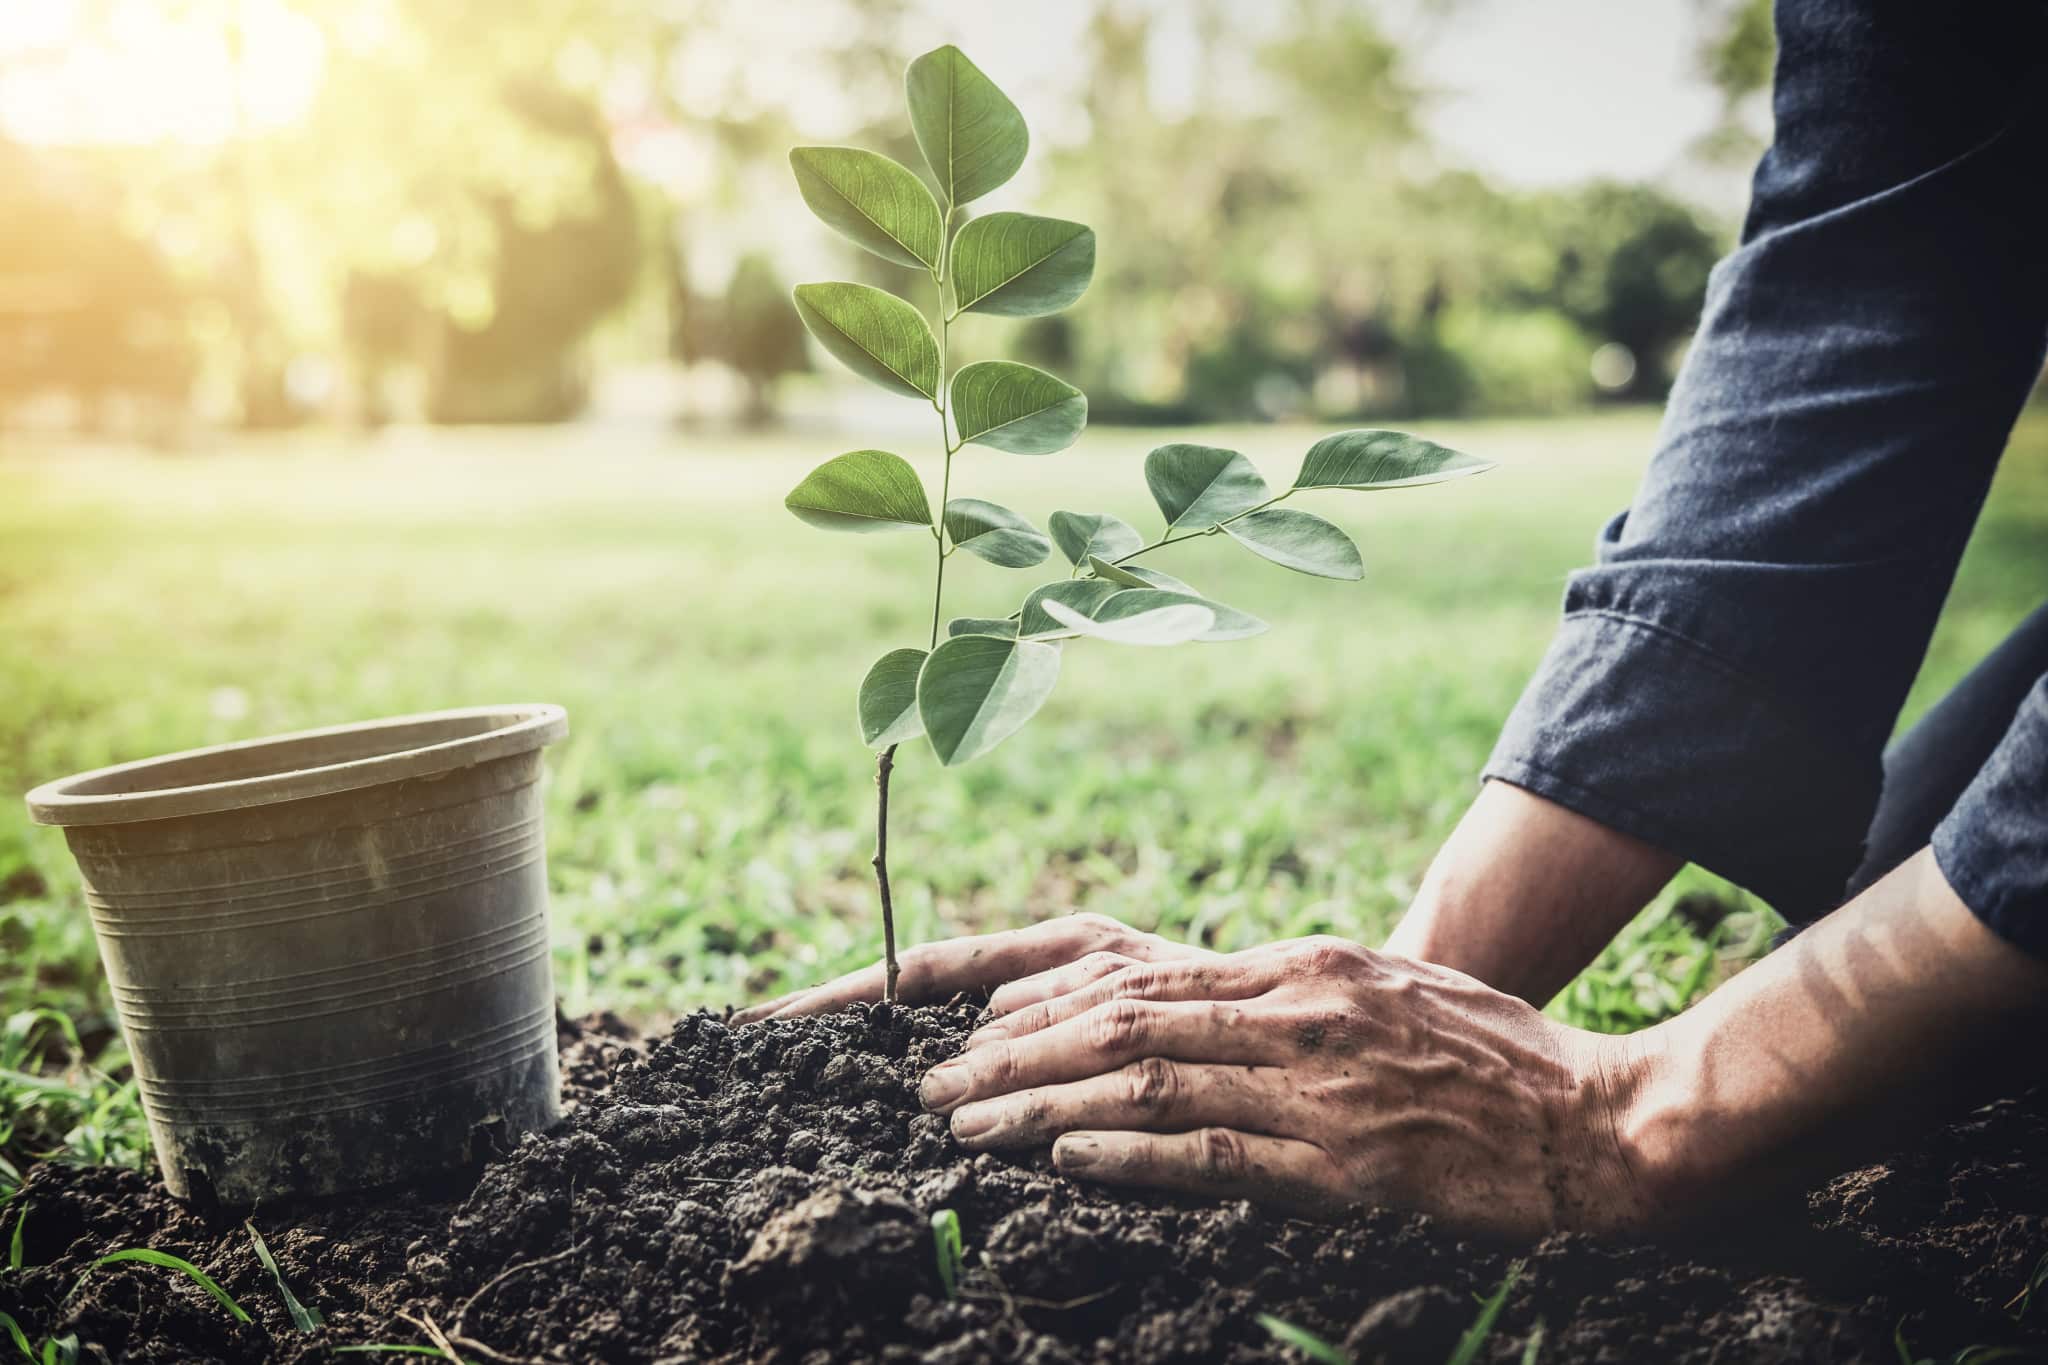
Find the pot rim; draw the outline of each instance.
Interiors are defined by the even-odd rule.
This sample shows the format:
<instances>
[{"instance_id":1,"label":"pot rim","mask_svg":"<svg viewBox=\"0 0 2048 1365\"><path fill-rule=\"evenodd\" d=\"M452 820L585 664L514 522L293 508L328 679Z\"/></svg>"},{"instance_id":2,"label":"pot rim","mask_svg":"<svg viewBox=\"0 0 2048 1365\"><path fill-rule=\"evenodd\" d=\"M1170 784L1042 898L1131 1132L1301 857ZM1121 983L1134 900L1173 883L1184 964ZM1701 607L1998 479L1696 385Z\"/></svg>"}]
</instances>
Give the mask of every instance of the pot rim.
<instances>
[{"instance_id":1,"label":"pot rim","mask_svg":"<svg viewBox=\"0 0 2048 1365\"><path fill-rule=\"evenodd\" d=\"M447 772L544 747L567 735L566 710L551 703L511 703L432 711L299 731L186 750L83 772L35 787L25 797L31 817L38 824L66 827L112 825L240 810L350 791ZM194 760L222 756L258 757L266 750L322 739L497 717L502 721L480 732L466 731L435 743L415 743L358 758L286 770L267 769L250 776L194 784L156 787L147 785L149 771ZM111 779L125 789L82 793L79 787L102 784Z\"/></svg>"}]
</instances>

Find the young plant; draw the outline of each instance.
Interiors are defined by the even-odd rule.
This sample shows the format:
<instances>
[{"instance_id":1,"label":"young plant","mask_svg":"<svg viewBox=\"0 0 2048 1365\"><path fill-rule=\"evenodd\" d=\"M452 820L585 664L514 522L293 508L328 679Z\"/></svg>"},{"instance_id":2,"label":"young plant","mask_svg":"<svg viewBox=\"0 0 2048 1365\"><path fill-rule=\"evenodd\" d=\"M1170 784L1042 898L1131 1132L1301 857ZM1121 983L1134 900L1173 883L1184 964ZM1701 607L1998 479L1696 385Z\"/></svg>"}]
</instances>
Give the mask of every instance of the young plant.
<instances>
[{"instance_id":1,"label":"young plant","mask_svg":"<svg viewBox=\"0 0 2048 1365\"><path fill-rule=\"evenodd\" d=\"M936 1211L931 1215L930 1224L933 1236L936 1264L943 1288L949 1299L957 1296L964 1265L964 1248L959 1217L955 1211L949 1208Z\"/></svg>"},{"instance_id":2,"label":"young plant","mask_svg":"<svg viewBox=\"0 0 2048 1365\"><path fill-rule=\"evenodd\" d=\"M1310 1331L1293 1323L1270 1314L1260 1313L1256 1319L1273 1339L1300 1352L1308 1359L1323 1365L1352 1365L1351 1358L1342 1349Z\"/></svg>"},{"instance_id":3,"label":"young plant","mask_svg":"<svg viewBox=\"0 0 2048 1365\"><path fill-rule=\"evenodd\" d=\"M276 1260L252 1221L244 1222L259 1261L272 1277L295 1328L302 1333L315 1332L324 1326L324 1317L317 1309L308 1307L299 1300L289 1287Z\"/></svg>"},{"instance_id":4,"label":"young plant","mask_svg":"<svg viewBox=\"0 0 2048 1365\"><path fill-rule=\"evenodd\" d=\"M1473 1323L1461 1337L1448 1361L1448 1365L1473 1365L1491 1334L1496 1322L1525 1267L1523 1262L1518 1260L1510 1265L1503 1280L1494 1293L1482 1301L1480 1311Z\"/></svg>"},{"instance_id":5,"label":"young plant","mask_svg":"<svg viewBox=\"0 0 2048 1365\"><path fill-rule=\"evenodd\" d=\"M937 513L915 468L898 454L870 448L839 455L811 472L784 501L795 516L822 529L860 533L923 530L934 541L930 625L924 645L896 647L877 660L859 686L857 716L862 739L877 752L877 830L873 862L884 923L885 999L895 1000L898 972L886 839L890 782L898 745L924 735L942 766L958 766L988 752L1030 720L1057 684L1064 643L1078 639L1147 646L1247 638L1267 625L1136 559L1173 544L1220 534L1272 563L1312 576L1357 580L1364 571L1358 548L1340 528L1309 512L1277 504L1310 490L1406 487L1437 482L1489 469L1490 463L1396 431L1347 431L1316 443L1292 484L1276 494L1242 453L1204 445L1173 442L1150 452L1145 478L1166 525L1154 540L1108 513L1056 511L1043 532L1012 509L955 493L955 463L969 444L1012 455L1043 456L1071 447L1086 424L1088 401L1080 390L1044 370L998 359L951 367L951 329L967 313L1019 319L1056 313L1080 299L1095 270L1096 234L1083 224L1006 210L966 218L965 207L1006 183L1024 162L1030 137L1017 107L959 49L947 45L916 58L906 71L907 112L931 182L886 156L850 147L798 147L790 157L802 198L824 222L870 253L923 273L931 281L932 321L910 303L872 286L843 282L807 283L794 289L796 311L820 345L860 377L934 409L939 426ZM1000 569L1030 569L1048 560L1055 543L1071 567L1067 575L1031 589L1009 617L944 619L946 563L960 549Z\"/></svg>"},{"instance_id":6,"label":"young plant","mask_svg":"<svg viewBox=\"0 0 2048 1365\"><path fill-rule=\"evenodd\" d=\"M194 1282L241 1323L251 1323L251 1317L213 1278L191 1262L171 1254L147 1248L133 1248L112 1253L95 1260L82 1274L70 1293L75 1294L92 1272L106 1266L127 1263L140 1263L176 1271Z\"/></svg>"},{"instance_id":7,"label":"young plant","mask_svg":"<svg viewBox=\"0 0 2048 1365\"><path fill-rule=\"evenodd\" d=\"M0 1324L19 1353L34 1365L76 1365L79 1355L79 1343L75 1334L46 1338L42 1343L40 1350L31 1345L29 1337L16 1319L4 1311L0 1311Z\"/></svg>"}]
</instances>

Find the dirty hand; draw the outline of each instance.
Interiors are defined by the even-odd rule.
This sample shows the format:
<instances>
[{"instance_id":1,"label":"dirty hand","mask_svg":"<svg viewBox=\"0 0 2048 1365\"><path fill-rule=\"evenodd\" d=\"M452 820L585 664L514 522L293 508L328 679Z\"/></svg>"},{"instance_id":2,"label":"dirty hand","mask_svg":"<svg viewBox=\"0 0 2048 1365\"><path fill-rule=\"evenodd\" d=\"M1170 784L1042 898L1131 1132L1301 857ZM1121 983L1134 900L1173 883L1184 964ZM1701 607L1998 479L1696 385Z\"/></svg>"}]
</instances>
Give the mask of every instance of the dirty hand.
<instances>
[{"instance_id":1,"label":"dirty hand","mask_svg":"<svg viewBox=\"0 0 2048 1365\"><path fill-rule=\"evenodd\" d=\"M1560 1228L1611 1228L1638 1224L1646 1216L1617 1139L1606 1079L1624 1056L1618 1041L1568 1028L1458 972L1369 951L1341 940L1314 937L1231 954L1142 961L1088 976L1066 968L1017 982L1003 1015L971 1035L964 1055L929 1072L921 1093L927 1108L950 1115L952 1133L970 1149L1052 1146L1059 1170L1086 1179L1251 1199L1322 1217L1359 1203L1398 1205L1436 1214L1458 1226L1525 1236Z\"/></svg>"},{"instance_id":2,"label":"dirty hand","mask_svg":"<svg viewBox=\"0 0 2048 1365\"><path fill-rule=\"evenodd\" d=\"M1006 1013L1075 988L1131 965L1177 959L1218 960L1220 955L1136 930L1103 915L1079 914L1046 921L1027 928L949 940L913 947L900 956L899 995L905 1003L941 1002L961 992L995 989L990 1006ZM828 983L792 993L736 1013L734 1023L746 1024L770 1018L822 1013L881 998L884 975L881 963Z\"/></svg>"}]
</instances>

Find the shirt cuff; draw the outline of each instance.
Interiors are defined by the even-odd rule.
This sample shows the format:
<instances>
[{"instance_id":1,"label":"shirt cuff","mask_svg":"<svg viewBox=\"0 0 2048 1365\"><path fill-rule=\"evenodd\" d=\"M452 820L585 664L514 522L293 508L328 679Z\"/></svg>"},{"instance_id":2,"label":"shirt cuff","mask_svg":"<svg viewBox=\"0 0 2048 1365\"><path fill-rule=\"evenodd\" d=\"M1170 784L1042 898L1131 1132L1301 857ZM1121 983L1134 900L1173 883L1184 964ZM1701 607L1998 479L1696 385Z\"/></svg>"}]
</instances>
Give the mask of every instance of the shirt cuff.
<instances>
[{"instance_id":1,"label":"shirt cuff","mask_svg":"<svg viewBox=\"0 0 2048 1365\"><path fill-rule=\"evenodd\" d=\"M1845 752L1839 740L1802 723L1752 675L1673 625L1615 604L1582 601L1565 616L1541 667L1513 710L1484 770L1485 777L1508 782L1702 866L1759 896L1791 920L1813 919L1837 904L1859 859L1882 775L1876 755Z\"/></svg>"},{"instance_id":2,"label":"shirt cuff","mask_svg":"<svg viewBox=\"0 0 2048 1365\"><path fill-rule=\"evenodd\" d=\"M1957 896L1997 935L2031 955L2048 958L2048 677L2034 685L1997 749L1934 832L1932 846L1937 864Z\"/></svg>"}]
</instances>

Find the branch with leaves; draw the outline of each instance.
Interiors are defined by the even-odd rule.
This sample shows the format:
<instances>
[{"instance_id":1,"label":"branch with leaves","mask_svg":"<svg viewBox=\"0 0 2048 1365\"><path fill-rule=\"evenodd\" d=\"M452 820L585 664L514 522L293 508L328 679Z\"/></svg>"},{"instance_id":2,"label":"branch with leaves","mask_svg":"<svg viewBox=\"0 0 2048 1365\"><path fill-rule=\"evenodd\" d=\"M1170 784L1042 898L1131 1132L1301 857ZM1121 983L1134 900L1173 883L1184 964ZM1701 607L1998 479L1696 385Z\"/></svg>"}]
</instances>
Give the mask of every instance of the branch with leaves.
<instances>
[{"instance_id":1,"label":"branch with leaves","mask_svg":"<svg viewBox=\"0 0 2048 1365\"><path fill-rule=\"evenodd\" d=\"M1017 107L954 46L917 57L905 75L909 116L932 183L885 156L852 147L800 147L790 153L799 191L817 216L852 242L885 259L926 272L934 289L933 320L885 290L844 281L799 285L793 293L801 320L820 345L853 372L889 391L928 402L939 416L941 456L938 517L915 468L901 456L872 448L847 452L816 468L785 499L792 514L822 529L863 533L923 529L936 544L928 644L884 653L859 685L857 713L861 737L878 754L875 870L884 921L886 999L895 1000L898 972L887 848L889 787L898 745L924 735L943 766L957 766L992 750L1035 716L1057 684L1065 644L1078 638L1141 646L1237 640L1262 633L1267 624L1136 558L1197 537L1221 535L1282 567L1313 576L1358 580L1364 572L1357 545L1334 523L1282 503L1305 490L1397 488L1440 482L1488 469L1491 463L1404 433L1372 430L1340 432L1315 443L1290 486L1276 494L1245 455L1189 442L1162 445L1147 455L1144 477L1166 525L1154 541L1109 513L1054 512L1045 533L1010 508L953 493L955 460L969 444L1021 455L1048 455L1071 447L1087 424L1087 396L1045 370L1004 360L949 367L950 329L964 313L1027 318L1059 312L1082 297L1094 273L1096 235L1082 224L1016 212L993 212L959 223L964 206L1006 183L1024 161L1030 137ZM946 563L959 549L1000 568L1029 569L1046 562L1056 544L1071 567L1068 576L1034 587L1007 619L943 618Z\"/></svg>"}]
</instances>

